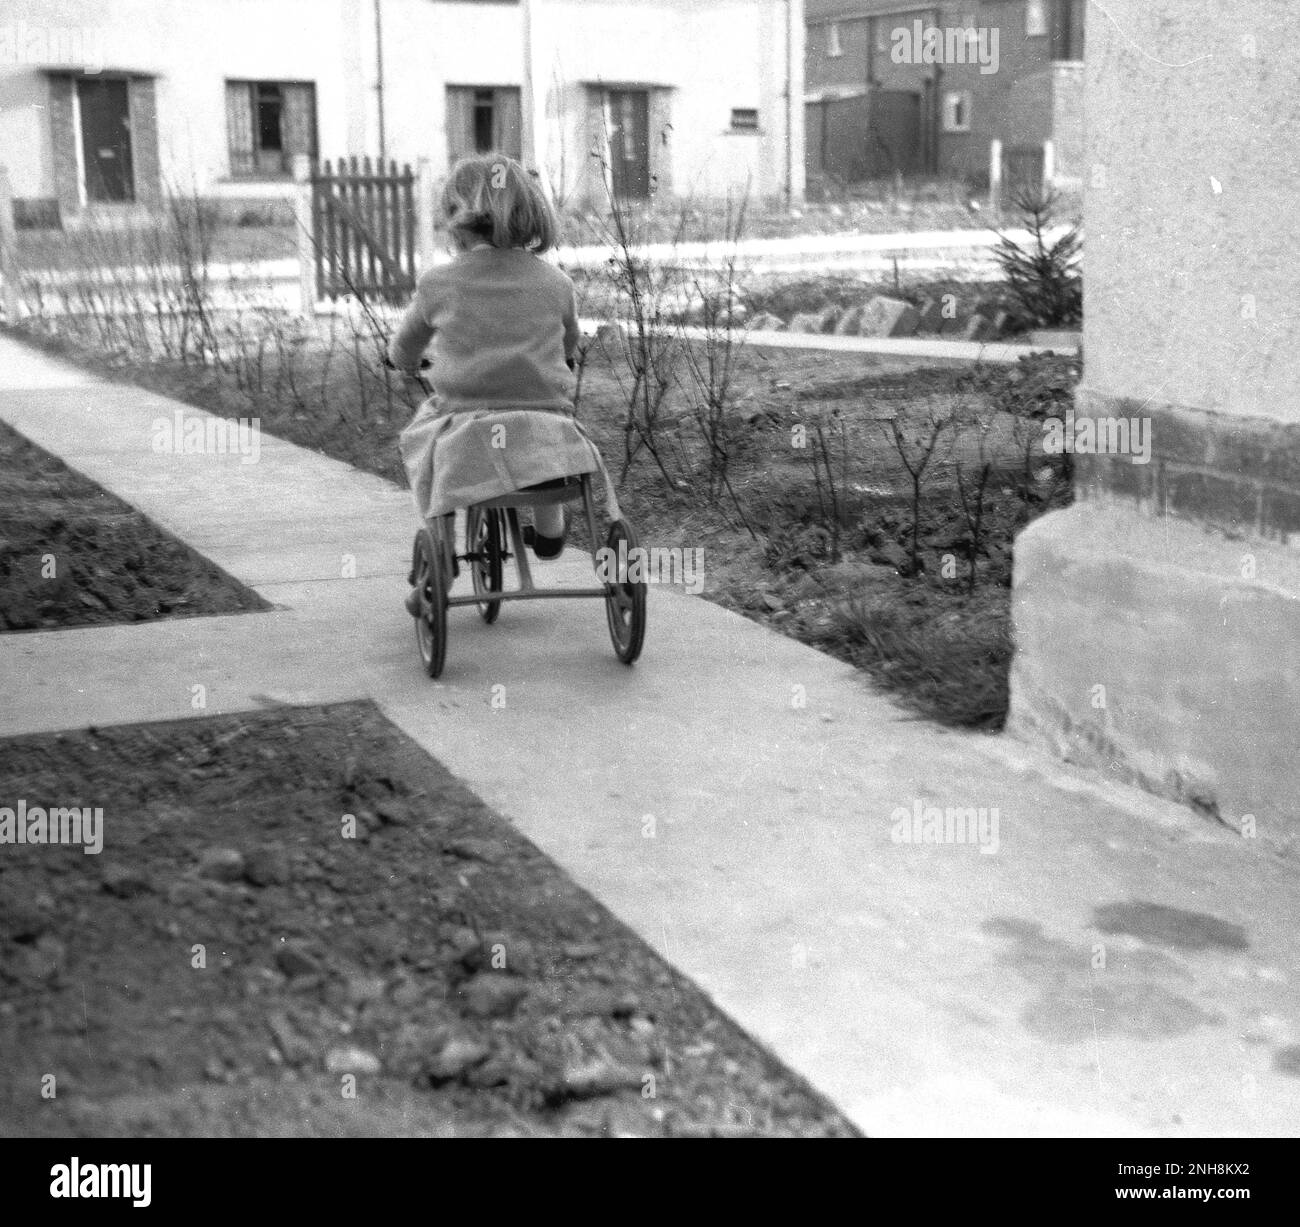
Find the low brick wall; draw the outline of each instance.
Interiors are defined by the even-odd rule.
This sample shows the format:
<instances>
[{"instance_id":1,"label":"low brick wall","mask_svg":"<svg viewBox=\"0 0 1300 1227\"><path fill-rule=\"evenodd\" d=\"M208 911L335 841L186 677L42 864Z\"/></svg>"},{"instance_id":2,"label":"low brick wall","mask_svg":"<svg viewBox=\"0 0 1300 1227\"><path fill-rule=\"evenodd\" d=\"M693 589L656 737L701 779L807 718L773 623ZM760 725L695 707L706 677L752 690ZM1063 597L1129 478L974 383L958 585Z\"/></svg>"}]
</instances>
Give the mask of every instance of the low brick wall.
<instances>
[{"instance_id":1,"label":"low brick wall","mask_svg":"<svg viewBox=\"0 0 1300 1227\"><path fill-rule=\"evenodd\" d=\"M1271 419L1230 416L1191 408L1100 395L1083 387L1076 394L1080 416L1138 418L1150 422L1151 462L1139 465L1126 455L1077 455L1076 484L1079 499L1120 495L1145 515L1171 515L1242 537L1285 543L1300 532L1300 426Z\"/></svg>"}]
</instances>

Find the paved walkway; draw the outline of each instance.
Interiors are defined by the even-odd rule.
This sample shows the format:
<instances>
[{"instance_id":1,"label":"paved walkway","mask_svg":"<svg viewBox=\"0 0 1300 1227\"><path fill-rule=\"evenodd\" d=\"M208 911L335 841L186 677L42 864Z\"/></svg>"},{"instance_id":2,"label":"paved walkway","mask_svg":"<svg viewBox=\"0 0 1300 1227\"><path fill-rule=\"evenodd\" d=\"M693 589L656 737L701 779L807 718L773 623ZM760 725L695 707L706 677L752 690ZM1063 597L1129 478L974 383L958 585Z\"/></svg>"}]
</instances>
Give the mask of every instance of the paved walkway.
<instances>
[{"instance_id":1,"label":"paved walkway","mask_svg":"<svg viewBox=\"0 0 1300 1227\"><path fill-rule=\"evenodd\" d=\"M646 654L631 671L613 660L600 606L579 601L507 606L493 629L468 610L452 611L448 669L438 684L422 676L402 600L412 522L406 496L376 478L267 437L256 465L221 456L162 457L150 451L151 423L179 408L173 401L88 378L0 338L0 418L136 506L281 607L277 612L0 637L0 735L368 697L702 987L743 1025L874 1134L1294 1135L1300 1118L1295 861L1166 803L1063 768L1007 740L946 732L902 713L850 668L695 597L652 589ZM895 842L893 813L916 805L997 809L998 851ZM578 577L582 560L568 556L548 571ZM207 686L207 713L191 709L194 684ZM341 578L346 555L355 560L356 578Z\"/></svg>"}]
</instances>

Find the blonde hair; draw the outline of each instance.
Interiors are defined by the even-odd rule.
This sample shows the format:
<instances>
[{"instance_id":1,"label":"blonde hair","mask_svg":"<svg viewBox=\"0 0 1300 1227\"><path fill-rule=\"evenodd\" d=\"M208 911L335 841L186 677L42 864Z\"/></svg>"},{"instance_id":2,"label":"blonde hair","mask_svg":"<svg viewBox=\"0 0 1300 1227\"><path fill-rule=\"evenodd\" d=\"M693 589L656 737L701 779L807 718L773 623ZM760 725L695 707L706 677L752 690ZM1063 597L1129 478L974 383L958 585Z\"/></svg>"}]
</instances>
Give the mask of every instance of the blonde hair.
<instances>
[{"instance_id":1,"label":"blonde hair","mask_svg":"<svg viewBox=\"0 0 1300 1227\"><path fill-rule=\"evenodd\" d=\"M489 153L464 158L457 162L448 176L442 194L442 211L451 229L463 246L469 247L475 238L498 248L523 248L540 254L556 246L558 225L555 213L536 179L518 161L503 154Z\"/></svg>"}]
</instances>

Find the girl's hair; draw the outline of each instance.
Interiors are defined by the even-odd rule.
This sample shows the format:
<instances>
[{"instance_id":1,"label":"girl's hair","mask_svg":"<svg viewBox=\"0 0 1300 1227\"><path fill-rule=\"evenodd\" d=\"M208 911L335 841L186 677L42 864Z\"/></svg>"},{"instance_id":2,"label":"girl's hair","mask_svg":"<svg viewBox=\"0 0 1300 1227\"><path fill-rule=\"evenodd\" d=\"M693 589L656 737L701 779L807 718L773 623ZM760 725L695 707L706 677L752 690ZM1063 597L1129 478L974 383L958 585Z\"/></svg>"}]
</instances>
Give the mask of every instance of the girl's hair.
<instances>
[{"instance_id":1,"label":"girl's hair","mask_svg":"<svg viewBox=\"0 0 1300 1227\"><path fill-rule=\"evenodd\" d=\"M516 160L502 154L490 153L462 158L451 170L442 192L442 209L451 229L465 240L471 236L503 249L520 247L540 254L556 246L558 225L555 214L536 179Z\"/></svg>"}]
</instances>

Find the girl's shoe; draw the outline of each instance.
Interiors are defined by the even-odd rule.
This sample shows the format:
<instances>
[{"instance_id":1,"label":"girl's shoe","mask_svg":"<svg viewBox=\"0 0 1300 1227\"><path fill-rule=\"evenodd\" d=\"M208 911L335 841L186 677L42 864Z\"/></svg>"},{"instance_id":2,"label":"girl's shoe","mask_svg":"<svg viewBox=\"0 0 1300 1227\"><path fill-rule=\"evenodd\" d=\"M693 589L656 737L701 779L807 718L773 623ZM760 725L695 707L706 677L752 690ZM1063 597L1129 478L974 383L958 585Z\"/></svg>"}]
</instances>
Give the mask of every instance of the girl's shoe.
<instances>
[{"instance_id":1,"label":"girl's shoe","mask_svg":"<svg viewBox=\"0 0 1300 1227\"><path fill-rule=\"evenodd\" d=\"M521 529L524 544L531 548L538 559L551 560L559 557L564 551L569 523L568 507L563 508L564 530L559 537L549 537L538 533L533 525L526 525Z\"/></svg>"}]
</instances>

